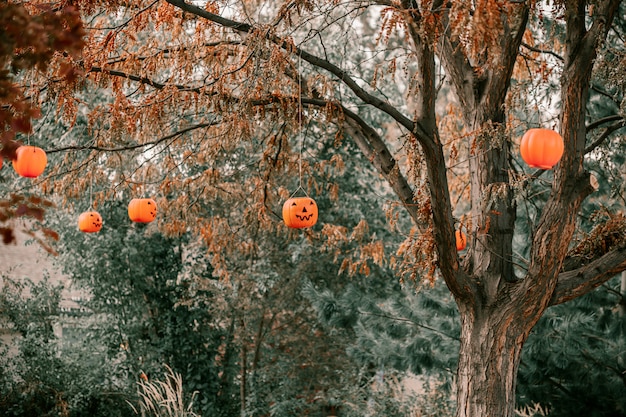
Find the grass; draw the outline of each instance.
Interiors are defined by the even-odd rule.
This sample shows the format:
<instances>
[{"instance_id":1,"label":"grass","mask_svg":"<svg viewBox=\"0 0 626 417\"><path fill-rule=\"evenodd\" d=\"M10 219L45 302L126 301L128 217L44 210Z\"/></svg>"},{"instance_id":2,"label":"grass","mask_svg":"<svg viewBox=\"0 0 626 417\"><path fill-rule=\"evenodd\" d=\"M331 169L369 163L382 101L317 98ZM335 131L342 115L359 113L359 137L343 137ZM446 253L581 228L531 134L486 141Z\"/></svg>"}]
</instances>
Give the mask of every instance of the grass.
<instances>
[{"instance_id":1,"label":"grass","mask_svg":"<svg viewBox=\"0 0 626 417\"><path fill-rule=\"evenodd\" d=\"M194 392L186 405L182 386L182 377L166 365L167 371L164 381L158 380L152 381L142 380L138 382L139 404L139 411L131 404L130 404L136 414L146 417L201 417L192 411L194 397L196 393Z\"/></svg>"}]
</instances>

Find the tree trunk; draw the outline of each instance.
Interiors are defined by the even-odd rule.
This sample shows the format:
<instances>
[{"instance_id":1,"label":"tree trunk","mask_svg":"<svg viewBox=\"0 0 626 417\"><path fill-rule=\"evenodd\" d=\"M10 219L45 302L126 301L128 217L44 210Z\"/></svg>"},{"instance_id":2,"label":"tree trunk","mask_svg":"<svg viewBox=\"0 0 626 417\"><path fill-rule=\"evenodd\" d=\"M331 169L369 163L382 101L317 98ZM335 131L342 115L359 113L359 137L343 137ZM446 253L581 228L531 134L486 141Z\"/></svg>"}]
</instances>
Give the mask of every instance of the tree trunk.
<instances>
[{"instance_id":1,"label":"tree trunk","mask_svg":"<svg viewBox=\"0 0 626 417\"><path fill-rule=\"evenodd\" d=\"M619 287L619 292L621 297L619 301L619 313L622 318L626 317L626 271L622 271L622 280Z\"/></svg>"},{"instance_id":2,"label":"tree trunk","mask_svg":"<svg viewBox=\"0 0 626 417\"><path fill-rule=\"evenodd\" d=\"M247 345L245 340L245 333L243 330L245 327L245 323L243 319L241 319L242 334L244 335L244 338L241 343L241 354L240 375L241 379L240 392L240 413L241 417L245 417L246 413L247 393L247 355Z\"/></svg>"},{"instance_id":3,"label":"tree trunk","mask_svg":"<svg viewBox=\"0 0 626 417\"><path fill-rule=\"evenodd\" d=\"M498 308L482 309L471 306L461 306L461 342L457 376L457 417L513 417L515 413L515 396L516 378L521 356L522 347L528 336L531 326L511 309Z\"/></svg>"}]
</instances>

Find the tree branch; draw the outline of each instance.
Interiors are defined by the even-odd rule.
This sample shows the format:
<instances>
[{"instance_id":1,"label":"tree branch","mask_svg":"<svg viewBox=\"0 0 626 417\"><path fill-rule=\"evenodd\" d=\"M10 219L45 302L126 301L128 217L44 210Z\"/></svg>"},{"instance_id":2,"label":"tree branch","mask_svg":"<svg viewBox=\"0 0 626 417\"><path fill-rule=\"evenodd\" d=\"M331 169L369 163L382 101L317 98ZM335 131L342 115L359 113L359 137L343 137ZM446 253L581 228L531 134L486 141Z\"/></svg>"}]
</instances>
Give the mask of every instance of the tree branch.
<instances>
[{"instance_id":1,"label":"tree branch","mask_svg":"<svg viewBox=\"0 0 626 417\"><path fill-rule=\"evenodd\" d=\"M589 182L589 174L584 171L583 160L586 150L586 129L585 125L586 105L589 95L589 87L594 60L597 55L597 47L608 31L619 2L607 0L600 2L590 30L586 30L585 0L568 0L565 9L566 31L566 50L561 89L561 131L565 147L563 155L555 171L555 178L551 194L541 214L533 240L531 252L531 263L529 269L529 279L545 281L546 285L541 291L552 288L558 284L562 264L554 259L564 259L568 250L568 244L574 232L578 212L583 201L593 190ZM585 279L592 281L594 269L585 268L583 275ZM603 270L601 264L596 271L602 283ZM528 293L528 297L543 297L538 293ZM578 291L571 291L579 295L584 292ZM588 291L592 288L583 286Z\"/></svg>"},{"instance_id":2,"label":"tree branch","mask_svg":"<svg viewBox=\"0 0 626 417\"><path fill-rule=\"evenodd\" d=\"M460 101L463 109L472 108L475 100L474 94L475 76L473 69L468 59L464 53L462 45L452 39L451 27L447 10L441 14L441 25L443 32L440 37L441 44L441 51L440 55L447 74L449 74L451 81L455 88L456 94ZM443 7L443 0L438 0L437 5Z\"/></svg>"},{"instance_id":3,"label":"tree branch","mask_svg":"<svg viewBox=\"0 0 626 417\"><path fill-rule=\"evenodd\" d=\"M336 77L348 87L359 98L365 103L377 108L390 116L410 132L414 133L420 142L427 142L432 140L420 125L414 122L388 103L364 90L355 80L351 78L347 72L326 60L309 53L294 45L276 36L266 32L265 38L284 50L291 52L312 65L327 71ZM197 6L187 3L183 0L167 0L168 3L185 11L206 19L223 26L247 33L253 32L254 28L250 25L242 22L238 22L209 12Z\"/></svg>"},{"instance_id":4,"label":"tree branch","mask_svg":"<svg viewBox=\"0 0 626 417\"><path fill-rule=\"evenodd\" d=\"M417 120L423 125L430 137L436 138L435 131L437 130L435 110L435 102L437 95L436 87L435 64L435 55L428 37L424 35L424 28L421 27L422 21L422 17L416 0L402 0L401 6L405 15L405 20L408 31L413 43L418 67L416 76L420 85L413 94L416 105Z\"/></svg>"},{"instance_id":5,"label":"tree branch","mask_svg":"<svg viewBox=\"0 0 626 417\"><path fill-rule=\"evenodd\" d=\"M401 173L397 162L378 133L359 116L355 113L342 106L342 110L346 118L345 123L343 126L355 142L363 154L377 170L387 181L414 222L418 227L423 228L426 226L424 219L420 217L417 203L415 205L413 192L405 177Z\"/></svg>"},{"instance_id":6,"label":"tree branch","mask_svg":"<svg viewBox=\"0 0 626 417\"><path fill-rule=\"evenodd\" d=\"M184 91L200 93L203 87L193 87L182 85L170 84L166 84L155 81L147 77L132 74L117 70L94 66L89 69L88 72L99 73L104 73L112 76L124 78L144 84L148 85L156 89L160 90L168 86L173 87L180 91Z\"/></svg>"},{"instance_id":7,"label":"tree branch","mask_svg":"<svg viewBox=\"0 0 626 417\"><path fill-rule=\"evenodd\" d=\"M595 122L590 123L586 128L587 132L588 132L597 128L606 123L612 122L615 121L623 121L624 117L621 115L611 115L606 117L605 117L595 121Z\"/></svg>"},{"instance_id":8,"label":"tree branch","mask_svg":"<svg viewBox=\"0 0 626 417\"><path fill-rule=\"evenodd\" d=\"M46 150L46 153L55 153L64 152L72 150L93 150L103 152L122 152L150 146L154 146L166 141L194 130L216 125L218 123L214 121L215 122L209 122L192 125L152 141L143 143L110 148L92 145L74 145Z\"/></svg>"},{"instance_id":9,"label":"tree branch","mask_svg":"<svg viewBox=\"0 0 626 417\"><path fill-rule=\"evenodd\" d=\"M622 119L620 122L607 127L606 129L595 141L585 148L585 154L588 154L594 150L599 146L614 132L626 126L626 120Z\"/></svg>"},{"instance_id":10,"label":"tree branch","mask_svg":"<svg viewBox=\"0 0 626 417\"><path fill-rule=\"evenodd\" d=\"M527 49L531 50L531 51L543 54L548 54L553 56L559 60L559 61L563 61L565 59L564 58L555 52L551 50L547 50L535 47L532 46L522 41L521 46L522 46Z\"/></svg>"},{"instance_id":11,"label":"tree branch","mask_svg":"<svg viewBox=\"0 0 626 417\"><path fill-rule=\"evenodd\" d=\"M414 95L416 104L417 120L433 140L422 144L426 162L429 186L433 228L437 251L439 268L446 283L455 296L462 298L467 298L471 296L466 289L469 285L467 277L459 266L459 259L454 236L454 220L452 213L446 163L436 121L435 100L437 95L435 69L434 38L424 26L422 14L431 13L433 9L441 7L441 3L437 1L432 4L430 11L420 11L418 2L414 0L403 0L400 4L404 11L407 28L413 42L418 67L416 76L420 85Z\"/></svg>"},{"instance_id":12,"label":"tree branch","mask_svg":"<svg viewBox=\"0 0 626 417\"><path fill-rule=\"evenodd\" d=\"M560 304L568 301L587 293L626 269L626 243L608 252L602 256L588 263L573 270L563 272L559 274L558 281L549 304L554 305Z\"/></svg>"}]
</instances>

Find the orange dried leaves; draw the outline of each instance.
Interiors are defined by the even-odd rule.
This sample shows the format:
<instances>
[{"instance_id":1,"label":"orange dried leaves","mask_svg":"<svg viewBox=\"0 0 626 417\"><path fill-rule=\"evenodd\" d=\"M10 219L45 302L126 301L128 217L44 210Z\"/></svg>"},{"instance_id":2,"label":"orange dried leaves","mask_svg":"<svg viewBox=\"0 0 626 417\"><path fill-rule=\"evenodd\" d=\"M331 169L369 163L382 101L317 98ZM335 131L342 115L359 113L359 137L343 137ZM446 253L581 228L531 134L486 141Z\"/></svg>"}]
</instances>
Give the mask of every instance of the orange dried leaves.
<instances>
[{"instance_id":1,"label":"orange dried leaves","mask_svg":"<svg viewBox=\"0 0 626 417\"><path fill-rule=\"evenodd\" d=\"M75 83L77 72L71 59L82 51L84 31L81 19L76 9L69 6L54 10L51 5L34 2L19 3L3 2L0 5L0 25L3 29L3 34L0 40L0 128L3 143L13 139L16 132L30 133L31 129L31 119L40 117L40 110L35 101L26 99L30 95L38 96L39 85L34 79L30 80L30 86L21 85L14 75L20 71L33 69L43 73L52 68L58 78L57 82Z\"/></svg>"}]
</instances>

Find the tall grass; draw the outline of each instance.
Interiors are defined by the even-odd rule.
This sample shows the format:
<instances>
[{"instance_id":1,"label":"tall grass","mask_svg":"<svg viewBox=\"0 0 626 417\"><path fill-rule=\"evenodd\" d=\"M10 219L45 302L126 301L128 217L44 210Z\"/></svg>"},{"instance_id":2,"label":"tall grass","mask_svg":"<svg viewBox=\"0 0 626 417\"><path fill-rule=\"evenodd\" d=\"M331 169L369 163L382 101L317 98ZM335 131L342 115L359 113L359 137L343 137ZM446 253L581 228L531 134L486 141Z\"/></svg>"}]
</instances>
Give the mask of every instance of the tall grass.
<instances>
[{"instance_id":1,"label":"tall grass","mask_svg":"<svg viewBox=\"0 0 626 417\"><path fill-rule=\"evenodd\" d=\"M539 404L533 403L532 405L528 405L520 409L516 410L516 415L520 417L537 417L548 416L549 412L547 408L543 407Z\"/></svg>"},{"instance_id":2,"label":"tall grass","mask_svg":"<svg viewBox=\"0 0 626 417\"><path fill-rule=\"evenodd\" d=\"M143 417L201 417L192 411L194 397L197 393L193 393L187 405L185 405L185 400L182 385L182 378L180 374L174 372L170 367L166 365L167 373L163 381L158 380L150 381L142 380L138 382L139 404L139 411L131 404L130 404L136 414L140 414Z\"/></svg>"}]
</instances>

